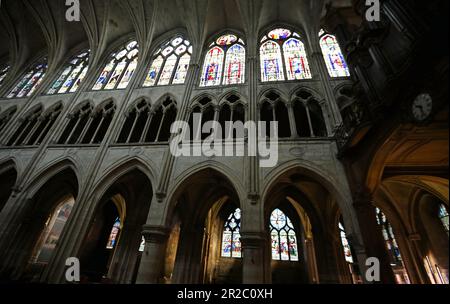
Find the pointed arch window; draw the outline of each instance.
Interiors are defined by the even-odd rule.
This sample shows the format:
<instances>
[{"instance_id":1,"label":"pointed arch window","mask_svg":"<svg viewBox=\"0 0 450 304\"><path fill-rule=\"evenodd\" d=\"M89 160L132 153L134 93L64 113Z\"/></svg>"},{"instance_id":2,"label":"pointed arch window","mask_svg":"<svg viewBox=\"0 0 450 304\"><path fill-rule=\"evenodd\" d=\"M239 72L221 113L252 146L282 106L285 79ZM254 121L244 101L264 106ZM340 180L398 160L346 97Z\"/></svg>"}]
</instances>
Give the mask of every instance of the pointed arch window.
<instances>
[{"instance_id":1,"label":"pointed arch window","mask_svg":"<svg viewBox=\"0 0 450 304\"><path fill-rule=\"evenodd\" d=\"M92 106L89 102L84 103L68 116L68 121L62 134L58 141L58 144L66 144L70 145L79 144L97 144L101 143L106 135L115 113L116 107L112 100L101 105L94 111Z\"/></svg>"},{"instance_id":2,"label":"pointed arch window","mask_svg":"<svg viewBox=\"0 0 450 304\"><path fill-rule=\"evenodd\" d=\"M210 97L205 97L193 103L190 114L189 123L191 134L189 134L190 138L195 141L201 141L206 139L212 135L212 133L203 133L200 126L209 121L216 122L220 125L223 134L216 134L215 138L220 137L225 140L242 140L245 136L240 128L234 128L234 124L244 123L246 112L245 106L238 96L231 94L218 105Z\"/></svg>"},{"instance_id":3,"label":"pointed arch window","mask_svg":"<svg viewBox=\"0 0 450 304\"><path fill-rule=\"evenodd\" d=\"M439 207L439 217L447 234L449 234L449 215L446 207L442 204Z\"/></svg>"},{"instance_id":4,"label":"pointed arch window","mask_svg":"<svg viewBox=\"0 0 450 304\"><path fill-rule=\"evenodd\" d=\"M241 258L242 256L241 248L240 231L241 214L241 210L238 208L230 215L225 223L223 232L222 237L222 252L221 257L237 258Z\"/></svg>"},{"instance_id":5,"label":"pointed arch window","mask_svg":"<svg viewBox=\"0 0 450 304\"><path fill-rule=\"evenodd\" d=\"M219 37L217 40L210 44L208 52L206 54L202 71L200 87L205 87L223 85L233 85L245 83L245 61L246 53L244 41L233 34L227 34Z\"/></svg>"},{"instance_id":6,"label":"pointed arch window","mask_svg":"<svg viewBox=\"0 0 450 304\"><path fill-rule=\"evenodd\" d=\"M39 239L34 249L33 254L30 260L33 263L47 264L53 253L60 238L62 231L66 224L73 209L76 200L72 197L66 199L57 206L55 210L47 219L44 230L43 230Z\"/></svg>"},{"instance_id":7,"label":"pointed arch window","mask_svg":"<svg viewBox=\"0 0 450 304\"><path fill-rule=\"evenodd\" d=\"M343 225L340 221L339 226L339 230L341 242L344 252L345 259L347 263L352 264L354 263L354 261L350 245L349 241L348 241L344 226Z\"/></svg>"},{"instance_id":8,"label":"pointed arch window","mask_svg":"<svg viewBox=\"0 0 450 304\"><path fill-rule=\"evenodd\" d=\"M304 44L300 39L300 35L287 29L279 28L271 31L261 39L260 53L261 75L262 82L280 81L289 80L296 80L311 79L312 77L308 61Z\"/></svg>"},{"instance_id":9,"label":"pointed arch window","mask_svg":"<svg viewBox=\"0 0 450 304\"><path fill-rule=\"evenodd\" d=\"M62 94L70 92L71 93L76 92L87 73L88 69L88 65L90 50L87 50L73 57L66 66L57 80L52 85L48 92L49 95L56 94Z\"/></svg>"},{"instance_id":10,"label":"pointed arch window","mask_svg":"<svg viewBox=\"0 0 450 304\"><path fill-rule=\"evenodd\" d=\"M138 60L139 48L137 41L132 41L117 53L112 53L110 61L106 65L102 71L93 88L93 90L102 90L125 89L128 85L136 69Z\"/></svg>"},{"instance_id":11,"label":"pointed arch window","mask_svg":"<svg viewBox=\"0 0 450 304\"><path fill-rule=\"evenodd\" d=\"M6 126L13 116L17 111L17 107L15 106L12 107L6 110L0 114L0 131L2 131Z\"/></svg>"},{"instance_id":12,"label":"pointed arch window","mask_svg":"<svg viewBox=\"0 0 450 304\"><path fill-rule=\"evenodd\" d=\"M266 124L265 136L268 137L289 138L292 136L291 128L290 126L289 109L286 104L282 99L278 93L270 91L264 95L264 99L260 107L260 120L265 122ZM271 130L270 126L271 122L278 122L278 130L277 134L272 134L271 131L277 131L275 130Z\"/></svg>"},{"instance_id":13,"label":"pointed arch window","mask_svg":"<svg viewBox=\"0 0 450 304\"><path fill-rule=\"evenodd\" d=\"M383 238L384 238L387 251L390 261L392 267L398 284L402 284L406 283L406 285L410 283L409 277L406 271L400 251L397 241L395 237L393 229L386 216L379 208L376 208L376 212L377 222L380 227L382 231Z\"/></svg>"},{"instance_id":14,"label":"pointed arch window","mask_svg":"<svg viewBox=\"0 0 450 304\"><path fill-rule=\"evenodd\" d=\"M8 65L3 65L1 66L0 67L0 87L2 86L3 82L7 75L10 68L10 66Z\"/></svg>"},{"instance_id":15,"label":"pointed arch window","mask_svg":"<svg viewBox=\"0 0 450 304\"><path fill-rule=\"evenodd\" d=\"M25 119L21 120L20 125L14 134L10 139L7 145L10 146L35 146L40 145L45 138L59 116L61 114L63 107L61 103L59 103L44 113L42 111L42 107L37 108L26 116Z\"/></svg>"},{"instance_id":16,"label":"pointed arch window","mask_svg":"<svg viewBox=\"0 0 450 304\"><path fill-rule=\"evenodd\" d=\"M150 103L145 100L138 102L126 115L126 119L119 136L118 143L164 143L169 141L170 135L170 127L176 118L177 110L176 102L168 97L157 107L152 108Z\"/></svg>"},{"instance_id":17,"label":"pointed arch window","mask_svg":"<svg viewBox=\"0 0 450 304\"><path fill-rule=\"evenodd\" d=\"M165 43L162 47L157 50L153 56L153 60L144 82L144 87L149 87L153 86L177 84L184 84L188 70L193 50L191 43L187 40L178 36Z\"/></svg>"},{"instance_id":18,"label":"pointed arch window","mask_svg":"<svg viewBox=\"0 0 450 304\"><path fill-rule=\"evenodd\" d=\"M75 144L80 143L87 130L92 119L93 106L87 102L79 106L75 111L68 115L69 120L64 131L59 139L58 144Z\"/></svg>"},{"instance_id":19,"label":"pointed arch window","mask_svg":"<svg viewBox=\"0 0 450 304\"><path fill-rule=\"evenodd\" d=\"M118 241L119 235L121 228L121 222L119 217L117 217L114 223L110 233L106 247L106 249L114 249Z\"/></svg>"},{"instance_id":20,"label":"pointed arch window","mask_svg":"<svg viewBox=\"0 0 450 304\"><path fill-rule=\"evenodd\" d=\"M290 219L279 209L275 209L272 213L270 217L270 232L271 236L272 258L273 260L290 261L299 261L299 256L297 238L293 225Z\"/></svg>"},{"instance_id":21,"label":"pointed arch window","mask_svg":"<svg viewBox=\"0 0 450 304\"><path fill-rule=\"evenodd\" d=\"M325 62L327 66L330 77L336 78L337 77L350 77L350 72L348 66L342 52L338 42L335 36L328 34L322 29L319 34L320 42L321 49L324 57Z\"/></svg>"},{"instance_id":22,"label":"pointed arch window","mask_svg":"<svg viewBox=\"0 0 450 304\"><path fill-rule=\"evenodd\" d=\"M7 98L20 98L27 97L31 96L41 83L46 73L48 67L47 64L47 58L43 58L37 63L32 66L7 96Z\"/></svg>"}]
</instances>

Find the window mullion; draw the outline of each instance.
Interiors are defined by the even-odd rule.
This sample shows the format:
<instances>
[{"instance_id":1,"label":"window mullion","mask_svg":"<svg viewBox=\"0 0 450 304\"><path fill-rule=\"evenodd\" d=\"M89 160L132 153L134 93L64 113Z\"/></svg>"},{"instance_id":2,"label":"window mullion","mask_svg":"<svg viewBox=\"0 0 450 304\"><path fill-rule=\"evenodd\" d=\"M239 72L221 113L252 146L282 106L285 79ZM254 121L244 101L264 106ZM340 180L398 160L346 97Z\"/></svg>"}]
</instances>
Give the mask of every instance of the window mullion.
<instances>
[{"instance_id":1,"label":"window mullion","mask_svg":"<svg viewBox=\"0 0 450 304\"><path fill-rule=\"evenodd\" d=\"M134 59L134 57L132 60L128 60L127 59L126 64L124 68L119 76L117 83L115 85L114 89L117 89L120 84L122 80L122 79L126 73L130 64Z\"/></svg>"},{"instance_id":2,"label":"window mullion","mask_svg":"<svg viewBox=\"0 0 450 304\"><path fill-rule=\"evenodd\" d=\"M127 144L130 143L131 138L134 132L134 130L136 126L138 120L141 114L141 112L136 110L136 113L134 121L131 129L126 141Z\"/></svg>"},{"instance_id":3,"label":"window mullion","mask_svg":"<svg viewBox=\"0 0 450 304\"><path fill-rule=\"evenodd\" d=\"M140 141L141 143L146 142L146 139L149 129L153 116L154 113L150 111L148 113L148 117L144 129L143 133L140 139Z\"/></svg>"},{"instance_id":4,"label":"window mullion","mask_svg":"<svg viewBox=\"0 0 450 304\"><path fill-rule=\"evenodd\" d=\"M106 78L107 78L104 84L102 84L102 88L99 90L104 90L106 86L109 82L111 77L114 73L119 62L120 64L120 61L119 61L115 59L114 58L115 63L114 61L114 66L108 74Z\"/></svg>"},{"instance_id":5,"label":"window mullion","mask_svg":"<svg viewBox=\"0 0 450 304\"><path fill-rule=\"evenodd\" d=\"M160 77L161 77L165 67L167 60L169 56L165 57L162 58L164 59L161 65L156 79L155 82L154 86L158 86L159 85ZM162 54L161 55L162 57Z\"/></svg>"},{"instance_id":6,"label":"window mullion","mask_svg":"<svg viewBox=\"0 0 450 304\"><path fill-rule=\"evenodd\" d=\"M173 83L174 78L178 69L178 66L180 62L181 58L184 54L179 56L174 53L177 57L177 60L175 65L172 71L172 73L171 77L169 81L169 85L172 85Z\"/></svg>"}]
</instances>

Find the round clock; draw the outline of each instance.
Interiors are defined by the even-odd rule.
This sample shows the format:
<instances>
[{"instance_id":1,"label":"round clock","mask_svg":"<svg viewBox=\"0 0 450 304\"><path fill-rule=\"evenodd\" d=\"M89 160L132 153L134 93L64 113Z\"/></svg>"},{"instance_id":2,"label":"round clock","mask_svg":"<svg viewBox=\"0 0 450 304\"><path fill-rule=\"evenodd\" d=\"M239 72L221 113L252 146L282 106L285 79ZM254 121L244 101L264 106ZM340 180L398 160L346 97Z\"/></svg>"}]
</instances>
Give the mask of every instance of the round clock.
<instances>
[{"instance_id":1,"label":"round clock","mask_svg":"<svg viewBox=\"0 0 450 304\"><path fill-rule=\"evenodd\" d=\"M432 97L428 94L427 93L423 93L423 94L418 95L412 104L412 114L415 120L421 122L425 121L428 117L429 118L432 112L433 108L433 101Z\"/></svg>"}]
</instances>

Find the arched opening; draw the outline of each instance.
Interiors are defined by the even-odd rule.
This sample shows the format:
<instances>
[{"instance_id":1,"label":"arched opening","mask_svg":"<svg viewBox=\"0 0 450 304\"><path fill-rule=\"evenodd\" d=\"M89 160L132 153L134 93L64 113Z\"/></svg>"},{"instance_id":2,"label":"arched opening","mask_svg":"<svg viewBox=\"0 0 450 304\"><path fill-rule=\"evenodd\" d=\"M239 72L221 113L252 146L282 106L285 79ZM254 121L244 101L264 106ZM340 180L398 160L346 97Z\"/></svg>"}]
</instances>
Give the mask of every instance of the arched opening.
<instances>
[{"instance_id":1,"label":"arched opening","mask_svg":"<svg viewBox=\"0 0 450 304\"><path fill-rule=\"evenodd\" d=\"M242 283L242 260L240 254L240 208L238 196L230 181L220 173L212 169L206 169L187 178L175 193L174 199L175 207L171 225L171 232L168 243L164 273L166 283L203 283L207 284L220 283ZM234 254L226 249L227 242L228 242ZM232 232L230 236L227 232ZM230 223L233 218L234 222Z\"/></svg>"},{"instance_id":2,"label":"arched opening","mask_svg":"<svg viewBox=\"0 0 450 304\"><path fill-rule=\"evenodd\" d=\"M80 258L82 282L87 283L133 283L136 277L137 265L139 264L142 252L142 227L146 221L153 193L151 183L147 176L140 170L134 169L119 178L108 188L99 201L96 208L79 254Z\"/></svg>"},{"instance_id":3,"label":"arched opening","mask_svg":"<svg viewBox=\"0 0 450 304\"><path fill-rule=\"evenodd\" d=\"M359 272L355 254L350 266L346 260L345 250L339 225L339 220L341 213L335 192L331 192L323 182L303 168L293 168L280 175L271 185L268 189L264 204L265 226L270 243L271 263L272 283L288 284L349 283L356 282L352 277L359 278ZM351 240L346 238L346 246L351 247Z\"/></svg>"},{"instance_id":4,"label":"arched opening","mask_svg":"<svg viewBox=\"0 0 450 304\"><path fill-rule=\"evenodd\" d=\"M16 182L17 176L17 172L14 166L10 164L8 164L0 166L0 213L1 213L11 195Z\"/></svg>"},{"instance_id":5,"label":"arched opening","mask_svg":"<svg viewBox=\"0 0 450 304\"><path fill-rule=\"evenodd\" d=\"M416 210L418 214L415 217L416 224L421 237L421 249L423 256L424 265L431 283L436 284L449 284L449 224L448 206L438 198L426 192L422 192L418 200Z\"/></svg>"},{"instance_id":6,"label":"arched opening","mask_svg":"<svg viewBox=\"0 0 450 304\"><path fill-rule=\"evenodd\" d=\"M19 278L24 281L39 281L46 267L57 249L59 242L70 216L78 194L78 181L74 171L70 168L66 168L55 175L43 184L33 197L27 203L27 207L23 215L21 228L14 239L14 246L18 253L10 259L15 261L9 265L17 264L13 277Z\"/></svg>"},{"instance_id":7,"label":"arched opening","mask_svg":"<svg viewBox=\"0 0 450 304\"><path fill-rule=\"evenodd\" d=\"M273 91L270 91L263 95L262 105L260 107L260 117L261 121L265 122L266 126L266 137L271 137L270 128L270 122L278 122L278 133L273 135L279 138L289 138L292 136L292 132L290 124L289 110L287 104L281 97L279 94Z\"/></svg>"},{"instance_id":8,"label":"arched opening","mask_svg":"<svg viewBox=\"0 0 450 304\"><path fill-rule=\"evenodd\" d=\"M379 232L385 242L385 257L393 272L395 282L399 284L407 284L420 282L430 284L448 284L449 268L448 262L449 252L448 227L448 180L441 178L429 176L422 176L404 175L385 178L377 189L375 195L377 206L377 223L379 227Z\"/></svg>"}]
</instances>

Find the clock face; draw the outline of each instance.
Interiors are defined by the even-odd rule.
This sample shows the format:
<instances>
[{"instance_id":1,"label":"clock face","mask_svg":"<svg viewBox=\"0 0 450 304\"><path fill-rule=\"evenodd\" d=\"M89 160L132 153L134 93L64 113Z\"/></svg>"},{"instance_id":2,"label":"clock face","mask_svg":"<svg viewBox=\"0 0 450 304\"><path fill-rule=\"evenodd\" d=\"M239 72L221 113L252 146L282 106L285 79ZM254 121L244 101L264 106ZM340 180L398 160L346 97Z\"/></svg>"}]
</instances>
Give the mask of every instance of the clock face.
<instances>
[{"instance_id":1,"label":"clock face","mask_svg":"<svg viewBox=\"0 0 450 304\"><path fill-rule=\"evenodd\" d=\"M412 113L414 117L417 121L423 121L427 119L430 115L432 112L433 106L433 102L432 97L428 94L419 94L421 95L417 96L412 105Z\"/></svg>"}]
</instances>

